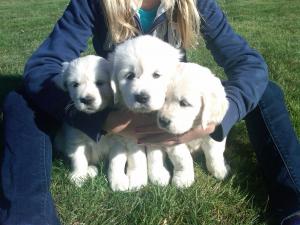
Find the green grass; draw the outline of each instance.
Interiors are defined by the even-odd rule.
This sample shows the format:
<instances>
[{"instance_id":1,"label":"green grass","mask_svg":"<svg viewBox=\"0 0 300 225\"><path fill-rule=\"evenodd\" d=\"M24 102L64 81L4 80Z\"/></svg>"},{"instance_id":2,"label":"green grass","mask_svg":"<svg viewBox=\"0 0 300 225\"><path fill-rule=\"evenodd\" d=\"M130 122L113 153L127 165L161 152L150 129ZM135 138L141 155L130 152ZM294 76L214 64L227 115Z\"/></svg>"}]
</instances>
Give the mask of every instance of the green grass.
<instances>
[{"instance_id":1,"label":"green grass","mask_svg":"<svg viewBox=\"0 0 300 225\"><path fill-rule=\"evenodd\" d=\"M106 166L99 164L100 175L95 179L86 183L83 188L77 188L70 184L67 178L69 167L63 163L61 158L55 157L53 164L52 183L51 189L62 224L73 225L84 224L88 225L109 224L151 224L155 225L180 224L223 224L230 225L265 224L265 210L267 199L260 170L257 166L253 150L249 143L243 121L234 127L229 136L226 157L232 168L232 174L225 182L218 182L208 174L204 166L203 155L198 155L195 160L196 174L196 182L192 187L185 190L179 190L173 187L162 188L150 185L139 191L131 193L114 193L109 188L106 176ZM252 1L242 0L219 0L220 4L227 15L228 19L235 30L248 40L251 46L263 54L269 66L270 78L279 83L285 92L287 105L298 136L300 132L300 78L300 6L297 0L256 0ZM12 0L8 1L0 0L0 103L2 103L5 94L20 85L24 65L27 59L49 33L66 6L68 0ZM199 49L189 53L190 59L210 67L214 71L223 77L223 70L217 66L201 42ZM88 52L92 53L91 46Z\"/></svg>"}]
</instances>

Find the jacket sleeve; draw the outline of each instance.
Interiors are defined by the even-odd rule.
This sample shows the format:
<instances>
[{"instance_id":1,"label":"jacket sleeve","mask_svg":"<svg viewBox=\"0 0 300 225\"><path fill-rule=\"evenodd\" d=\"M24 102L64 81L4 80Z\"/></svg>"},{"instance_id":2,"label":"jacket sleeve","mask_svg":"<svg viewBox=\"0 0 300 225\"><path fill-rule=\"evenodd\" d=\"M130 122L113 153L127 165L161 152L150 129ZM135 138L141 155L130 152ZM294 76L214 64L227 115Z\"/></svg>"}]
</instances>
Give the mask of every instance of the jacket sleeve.
<instances>
[{"instance_id":1,"label":"jacket sleeve","mask_svg":"<svg viewBox=\"0 0 300 225\"><path fill-rule=\"evenodd\" d=\"M201 17L201 32L206 42L206 46L211 52L217 64L223 68L228 79L223 83L229 102L229 108L222 122L211 135L211 137L220 142L226 136L233 125L238 121L244 118L249 112L255 108L267 85L268 81L268 72L266 63L260 54L250 47L246 41L234 32L232 28L227 21L226 17L217 4L215 0L199 0L197 4Z\"/></svg>"},{"instance_id":2,"label":"jacket sleeve","mask_svg":"<svg viewBox=\"0 0 300 225\"><path fill-rule=\"evenodd\" d=\"M78 128L95 140L99 136L101 129L101 124L106 116L107 112L100 112L93 115L84 114L74 110L66 110L70 99L67 93L61 90L52 82L52 78L61 72L62 62L71 60L80 56L80 53L84 51L87 47L88 39L93 35L94 25L100 14L99 4L97 0L71 0L62 16L56 23L52 32L41 45L33 54L26 63L24 73L24 79L25 93L34 104L41 109L55 118L60 121L65 120L74 126Z\"/></svg>"}]
</instances>

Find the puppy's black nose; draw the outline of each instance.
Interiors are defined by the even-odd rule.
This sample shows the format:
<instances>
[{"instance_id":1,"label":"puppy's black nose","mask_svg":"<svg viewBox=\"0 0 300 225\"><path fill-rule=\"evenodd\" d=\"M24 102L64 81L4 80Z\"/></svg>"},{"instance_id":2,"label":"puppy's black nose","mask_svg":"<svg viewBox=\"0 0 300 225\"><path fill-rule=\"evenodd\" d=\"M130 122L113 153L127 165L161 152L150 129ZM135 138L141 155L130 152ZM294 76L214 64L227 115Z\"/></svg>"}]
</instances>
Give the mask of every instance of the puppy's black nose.
<instances>
[{"instance_id":1,"label":"puppy's black nose","mask_svg":"<svg viewBox=\"0 0 300 225\"><path fill-rule=\"evenodd\" d=\"M171 122L171 120L165 117L159 117L158 121L161 127L165 127L165 128L169 126Z\"/></svg>"},{"instance_id":2,"label":"puppy's black nose","mask_svg":"<svg viewBox=\"0 0 300 225\"><path fill-rule=\"evenodd\" d=\"M144 104L148 102L150 98L150 97L147 93L143 92L142 92L138 94L136 94L134 95L135 101L139 103Z\"/></svg>"},{"instance_id":3,"label":"puppy's black nose","mask_svg":"<svg viewBox=\"0 0 300 225\"><path fill-rule=\"evenodd\" d=\"M94 101L95 100L94 97L93 97L89 95L88 96L82 97L80 98L80 102L86 105L91 105Z\"/></svg>"}]
</instances>

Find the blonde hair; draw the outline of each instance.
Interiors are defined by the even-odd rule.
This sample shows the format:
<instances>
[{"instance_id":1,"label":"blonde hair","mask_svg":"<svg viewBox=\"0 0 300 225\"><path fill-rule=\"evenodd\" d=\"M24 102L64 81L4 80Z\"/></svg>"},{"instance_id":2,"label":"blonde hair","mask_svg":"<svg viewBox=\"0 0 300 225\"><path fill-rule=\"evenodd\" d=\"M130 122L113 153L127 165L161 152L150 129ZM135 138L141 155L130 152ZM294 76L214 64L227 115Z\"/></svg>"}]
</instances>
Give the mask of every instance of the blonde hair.
<instances>
[{"instance_id":1,"label":"blonde hair","mask_svg":"<svg viewBox=\"0 0 300 225\"><path fill-rule=\"evenodd\" d=\"M196 46L198 40L200 29L200 17L196 5L196 0L161 0L161 2L164 6L164 7L169 9L167 12L168 21L176 25L179 31L183 48L188 48ZM110 37L113 43L120 43L128 39L137 35L139 31L136 27L135 21L133 16L135 12L131 8L131 0L103 0L102 3L107 22Z\"/></svg>"}]
</instances>

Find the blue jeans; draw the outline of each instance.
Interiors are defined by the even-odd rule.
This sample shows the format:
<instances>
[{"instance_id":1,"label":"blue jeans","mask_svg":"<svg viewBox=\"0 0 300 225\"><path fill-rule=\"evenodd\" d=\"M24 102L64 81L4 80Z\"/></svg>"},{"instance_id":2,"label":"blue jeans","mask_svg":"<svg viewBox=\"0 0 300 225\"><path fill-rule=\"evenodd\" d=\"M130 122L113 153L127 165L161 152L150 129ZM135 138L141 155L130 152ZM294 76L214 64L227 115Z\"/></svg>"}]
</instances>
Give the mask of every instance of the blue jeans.
<instances>
[{"instance_id":1,"label":"blue jeans","mask_svg":"<svg viewBox=\"0 0 300 225\"><path fill-rule=\"evenodd\" d=\"M50 179L52 163L52 148L49 134L50 130L49 124L53 124L49 117L28 104L22 94L15 92L10 92L5 100L3 108L4 138L4 148L3 157L1 163L1 178L2 194L0 200L0 224L7 225L60 225L49 189L50 187Z\"/></svg>"},{"instance_id":2,"label":"blue jeans","mask_svg":"<svg viewBox=\"0 0 300 225\"><path fill-rule=\"evenodd\" d=\"M5 140L4 153L1 170L1 178L3 194L0 200L0 224L10 225L19 224L44 225L49 224L54 225L59 224L49 189L50 183L51 162L52 158L51 154L52 148L48 130L48 126L50 118L46 115L27 103L22 94L13 92L6 97L4 104L4 128ZM291 124L284 102L281 90L278 86L270 82L258 106L245 118L251 141L256 150L258 162L262 167L270 197L272 211L281 215L282 217L298 210L299 210L300 197L299 193L300 185L300 150L298 141Z\"/></svg>"},{"instance_id":3,"label":"blue jeans","mask_svg":"<svg viewBox=\"0 0 300 225\"><path fill-rule=\"evenodd\" d=\"M268 86L257 107L250 113L246 116L245 120L250 140L256 152L257 160L262 170L266 183L269 196L270 209L274 216L280 219L300 210L300 147L298 139L293 129L284 101L284 97L281 89L274 82L269 82Z\"/></svg>"}]
</instances>

